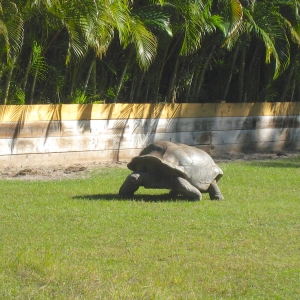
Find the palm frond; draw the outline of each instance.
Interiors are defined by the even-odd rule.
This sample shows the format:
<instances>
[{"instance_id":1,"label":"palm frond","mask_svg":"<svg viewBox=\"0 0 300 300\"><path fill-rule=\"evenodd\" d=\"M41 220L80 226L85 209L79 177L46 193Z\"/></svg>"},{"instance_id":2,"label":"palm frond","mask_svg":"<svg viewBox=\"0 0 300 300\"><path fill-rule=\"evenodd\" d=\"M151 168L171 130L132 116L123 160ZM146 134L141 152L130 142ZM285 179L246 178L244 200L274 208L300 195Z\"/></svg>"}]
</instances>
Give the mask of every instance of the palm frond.
<instances>
[{"instance_id":1,"label":"palm frond","mask_svg":"<svg viewBox=\"0 0 300 300\"><path fill-rule=\"evenodd\" d=\"M12 56L13 56L17 53L19 53L22 47L23 43L24 30L23 25L23 20L16 4L12 2L8 2L5 6L1 5L0 26L0 33L3 37L5 42L5 46L7 58L7 60L11 60Z\"/></svg>"},{"instance_id":2,"label":"palm frond","mask_svg":"<svg viewBox=\"0 0 300 300\"><path fill-rule=\"evenodd\" d=\"M265 14L266 11L262 9L256 10L253 15L246 11L245 12L247 16L248 21L247 28L248 32L253 32L259 37L263 40L266 50L266 56L265 60L267 64L271 62L271 57L274 57L275 61L275 65L274 78L277 78L282 71L286 69L290 62L289 43L284 29L279 21L277 13L273 12L268 8L268 14Z\"/></svg>"},{"instance_id":3,"label":"palm frond","mask_svg":"<svg viewBox=\"0 0 300 300\"><path fill-rule=\"evenodd\" d=\"M166 32L169 36L173 35L170 22L170 18L169 14L168 14L163 11L162 11L160 7L152 6L148 7L148 6L142 8L138 10L133 13L138 16L148 28L150 28L155 31L159 32L161 31Z\"/></svg>"},{"instance_id":4,"label":"palm frond","mask_svg":"<svg viewBox=\"0 0 300 300\"><path fill-rule=\"evenodd\" d=\"M238 37L244 30L244 24L243 19L244 17L243 8L239 0L231 0L226 3L225 7L225 11L229 12L225 14L224 19L224 27L225 31L224 31L226 38L224 45L227 45L230 49L235 42Z\"/></svg>"},{"instance_id":5,"label":"palm frond","mask_svg":"<svg viewBox=\"0 0 300 300\"><path fill-rule=\"evenodd\" d=\"M139 19L135 17L136 18L131 18L130 23L130 29L131 41L135 46L137 57L138 62L141 68L145 70L150 66L155 57L157 49L157 39L144 25Z\"/></svg>"},{"instance_id":6,"label":"palm frond","mask_svg":"<svg viewBox=\"0 0 300 300\"><path fill-rule=\"evenodd\" d=\"M47 77L46 76L47 73L49 68L45 61L45 59L42 55L43 51L43 47L34 42L33 46L32 57L30 73L35 74L40 81L46 80Z\"/></svg>"}]
</instances>

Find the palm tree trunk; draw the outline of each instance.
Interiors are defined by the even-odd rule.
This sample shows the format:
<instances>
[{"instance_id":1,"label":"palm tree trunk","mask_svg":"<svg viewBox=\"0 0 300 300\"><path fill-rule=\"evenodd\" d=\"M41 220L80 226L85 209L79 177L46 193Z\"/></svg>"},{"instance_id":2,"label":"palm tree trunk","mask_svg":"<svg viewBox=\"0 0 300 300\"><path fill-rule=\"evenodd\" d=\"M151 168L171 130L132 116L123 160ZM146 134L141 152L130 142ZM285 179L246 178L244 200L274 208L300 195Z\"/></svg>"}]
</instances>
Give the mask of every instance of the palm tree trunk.
<instances>
[{"instance_id":1,"label":"palm tree trunk","mask_svg":"<svg viewBox=\"0 0 300 300\"><path fill-rule=\"evenodd\" d=\"M200 94L201 90L204 80L206 71L214 53L215 49L217 45L216 41L215 43L213 43L212 47L209 52L208 56L205 59L205 63L204 61L203 67L200 74L197 84L197 87L195 95L195 99L199 99Z\"/></svg>"},{"instance_id":2,"label":"palm tree trunk","mask_svg":"<svg viewBox=\"0 0 300 300\"><path fill-rule=\"evenodd\" d=\"M264 83L263 90L259 94L260 98L259 101L262 102L266 102L270 101L269 96L271 89L273 81L273 72L274 74L273 68L269 65L265 65L264 70L265 71L264 78Z\"/></svg>"},{"instance_id":3,"label":"palm tree trunk","mask_svg":"<svg viewBox=\"0 0 300 300\"><path fill-rule=\"evenodd\" d=\"M38 68L37 68L34 75L32 84L30 93L30 97L29 98L30 104L33 104L34 93L37 79L38 72Z\"/></svg>"},{"instance_id":4,"label":"palm tree trunk","mask_svg":"<svg viewBox=\"0 0 300 300\"><path fill-rule=\"evenodd\" d=\"M153 94L154 94L154 99L152 99L156 102L158 102L159 98L159 93L161 81L165 64L169 46L168 45L164 52L161 64L160 63L159 68L158 77L157 75L155 90Z\"/></svg>"},{"instance_id":5,"label":"palm tree trunk","mask_svg":"<svg viewBox=\"0 0 300 300\"><path fill-rule=\"evenodd\" d=\"M198 88L200 80L201 74L197 76L194 75L191 90L191 98L196 100L197 99L196 96L198 92ZM204 58L201 54L199 58L199 59L195 65L194 64L195 69L195 73L197 68L201 68L202 63Z\"/></svg>"},{"instance_id":6,"label":"palm tree trunk","mask_svg":"<svg viewBox=\"0 0 300 300\"><path fill-rule=\"evenodd\" d=\"M16 58L14 57L11 63L11 66L8 72L6 82L4 88L4 90L2 102L3 105L6 105L8 100L10 87L12 78L13 71L15 66Z\"/></svg>"},{"instance_id":7,"label":"palm tree trunk","mask_svg":"<svg viewBox=\"0 0 300 300\"><path fill-rule=\"evenodd\" d=\"M120 92L124 84L124 82L127 70L129 65L131 61L132 56L134 52L132 48L127 59L121 75L120 79L116 92L114 100L114 103L116 103L118 99Z\"/></svg>"},{"instance_id":8,"label":"palm tree trunk","mask_svg":"<svg viewBox=\"0 0 300 300\"><path fill-rule=\"evenodd\" d=\"M285 83L283 91L281 97L281 101L284 102L286 101L287 94L289 90L292 86L292 82L293 74L296 74L295 69L297 65L296 59L296 55L294 55L293 59L290 64L290 67L289 71L287 75L287 80L286 78Z\"/></svg>"},{"instance_id":9,"label":"palm tree trunk","mask_svg":"<svg viewBox=\"0 0 300 300\"><path fill-rule=\"evenodd\" d=\"M32 62L33 52L33 51L32 49L30 56L30 60L29 58L25 73L22 86L24 91L25 91L28 80L30 70Z\"/></svg>"},{"instance_id":10,"label":"palm tree trunk","mask_svg":"<svg viewBox=\"0 0 300 300\"><path fill-rule=\"evenodd\" d=\"M69 91L70 95L72 95L76 89L77 85L78 86L77 82L78 82L80 70L82 69L82 66L81 61L79 62L73 63L73 66L70 62L69 70L70 76L70 87Z\"/></svg>"},{"instance_id":11,"label":"palm tree trunk","mask_svg":"<svg viewBox=\"0 0 300 300\"><path fill-rule=\"evenodd\" d=\"M88 85L91 75L96 63L96 56L94 55L92 59L92 62L90 64L86 78L83 91L85 94L88 86Z\"/></svg>"},{"instance_id":12,"label":"palm tree trunk","mask_svg":"<svg viewBox=\"0 0 300 300\"><path fill-rule=\"evenodd\" d=\"M291 95L290 102L293 102L294 100L295 95L296 85L298 78L298 74L299 64L296 63L295 66L294 71L293 78L291 86Z\"/></svg>"},{"instance_id":13,"label":"palm tree trunk","mask_svg":"<svg viewBox=\"0 0 300 300\"><path fill-rule=\"evenodd\" d=\"M237 56L240 46L239 44L238 44L235 49L232 60L231 65L231 66L227 82L225 88L224 92L223 99L220 100L226 101L227 96L228 94L229 88L233 74L233 72Z\"/></svg>"},{"instance_id":14,"label":"palm tree trunk","mask_svg":"<svg viewBox=\"0 0 300 300\"><path fill-rule=\"evenodd\" d=\"M297 79L298 83L295 87L295 91L296 97L295 98L295 102L300 102L300 84L299 79L298 81Z\"/></svg>"},{"instance_id":15,"label":"palm tree trunk","mask_svg":"<svg viewBox=\"0 0 300 300\"><path fill-rule=\"evenodd\" d=\"M136 84L137 86L136 81L137 81L136 78L138 77L134 76L132 80L130 91L129 96L129 102L132 103L133 101L136 88Z\"/></svg>"},{"instance_id":16,"label":"palm tree trunk","mask_svg":"<svg viewBox=\"0 0 300 300\"><path fill-rule=\"evenodd\" d=\"M245 66L246 48L244 44L242 47L242 51L240 60L239 71L239 76L238 93L238 102L244 102L245 98L244 100L244 80Z\"/></svg>"},{"instance_id":17,"label":"palm tree trunk","mask_svg":"<svg viewBox=\"0 0 300 300\"><path fill-rule=\"evenodd\" d=\"M136 94L135 96L137 101L140 102L140 97L141 89L145 74L145 72L143 71L140 78L138 82L138 85L136 90Z\"/></svg>"},{"instance_id":18,"label":"palm tree trunk","mask_svg":"<svg viewBox=\"0 0 300 300\"><path fill-rule=\"evenodd\" d=\"M92 82L93 96L96 96L97 94L97 60L95 57L95 59L92 71Z\"/></svg>"},{"instance_id":19,"label":"palm tree trunk","mask_svg":"<svg viewBox=\"0 0 300 300\"><path fill-rule=\"evenodd\" d=\"M189 84L188 84L186 93L185 97L185 101L183 102L188 103L189 101L190 95L192 84L195 74L196 68L196 64L194 64L193 68L192 73Z\"/></svg>"},{"instance_id":20,"label":"palm tree trunk","mask_svg":"<svg viewBox=\"0 0 300 300\"><path fill-rule=\"evenodd\" d=\"M149 89L150 87L148 82L146 89L145 97L144 102L144 103L148 103Z\"/></svg>"},{"instance_id":21,"label":"palm tree trunk","mask_svg":"<svg viewBox=\"0 0 300 300\"><path fill-rule=\"evenodd\" d=\"M259 43L257 43L250 63L247 69L248 69L247 76L246 74L247 79L244 83L244 102L249 102L247 101L253 102L256 97L259 80L259 72L260 66L259 68L260 62L260 47Z\"/></svg>"},{"instance_id":22,"label":"palm tree trunk","mask_svg":"<svg viewBox=\"0 0 300 300\"><path fill-rule=\"evenodd\" d=\"M179 61L180 59L179 54L176 59L175 65L174 68L169 85L168 92L167 90L166 102L170 102L174 103L176 99L175 83L176 81L179 65Z\"/></svg>"},{"instance_id":23,"label":"palm tree trunk","mask_svg":"<svg viewBox=\"0 0 300 300\"><path fill-rule=\"evenodd\" d=\"M292 63L290 66L290 69L288 73L287 78L285 82L284 88L281 96L281 102L285 102L286 100L287 95L288 91L291 87L291 81L294 71L294 66Z\"/></svg>"}]
</instances>

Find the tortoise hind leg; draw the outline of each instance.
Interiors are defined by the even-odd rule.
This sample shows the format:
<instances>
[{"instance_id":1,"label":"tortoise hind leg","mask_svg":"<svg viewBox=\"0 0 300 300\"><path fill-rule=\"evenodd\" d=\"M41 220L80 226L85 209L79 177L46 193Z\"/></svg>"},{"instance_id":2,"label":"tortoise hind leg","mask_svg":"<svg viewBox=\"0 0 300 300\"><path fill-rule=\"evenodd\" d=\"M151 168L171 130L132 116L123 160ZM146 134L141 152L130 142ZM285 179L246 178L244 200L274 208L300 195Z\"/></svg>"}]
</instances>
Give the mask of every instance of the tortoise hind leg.
<instances>
[{"instance_id":1,"label":"tortoise hind leg","mask_svg":"<svg viewBox=\"0 0 300 300\"><path fill-rule=\"evenodd\" d=\"M216 180L214 180L210 185L208 189L208 192L210 196L211 201L212 200L223 200L224 198L217 184Z\"/></svg>"},{"instance_id":2,"label":"tortoise hind leg","mask_svg":"<svg viewBox=\"0 0 300 300\"><path fill-rule=\"evenodd\" d=\"M186 197L191 200L200 200L202 199L202 195L199 190L188 182L188 181L181 177L177 177L174 182L174 188L171 190L170 194L171 196L175 196L178 194L180 194Z\"/></svg>"}]
</instances>

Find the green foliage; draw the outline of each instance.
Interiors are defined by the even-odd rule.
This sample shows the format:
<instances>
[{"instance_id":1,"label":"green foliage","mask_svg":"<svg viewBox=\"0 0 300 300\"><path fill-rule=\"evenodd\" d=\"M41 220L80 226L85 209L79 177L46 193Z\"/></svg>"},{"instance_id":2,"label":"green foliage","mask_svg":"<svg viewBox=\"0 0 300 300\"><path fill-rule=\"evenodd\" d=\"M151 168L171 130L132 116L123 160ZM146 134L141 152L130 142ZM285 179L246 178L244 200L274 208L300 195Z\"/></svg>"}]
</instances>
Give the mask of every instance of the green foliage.
<instances>
[{"instance_id":1,"label":"green foliage","mask_svg":"<svg viewBox=\"0 0 300 300\"><path fill-rule=\"evenodd\" d=\"M299 229L300 157L293 159L224 163L220 164L225 174L220 183L220 187L226 199L220 202L210 201L206 193L201 202L189 202L182 198L171 201L164 190L139 190L134 200L122 200L117 197L118 189L129 172L126 168L110 168L96 169L89 177L73 180L39 181L5 180L0 182L1 193L0 198L0 297L4 299L216 299L297 299L300 293L299 286Z\"/></svg>"},{"instance_id":2,"label":"green foliage","mask_svg":"<svg viewBox=\"0 0 300 300\"><path fill-rule=\"evenodd\" d=\"M114 99L116 95L114 89L111 87L109 87L106 93L106 97L109 98Z\"/></svg>"},{"instance_id":3,"label":"green foliage","mask_svg":"<svg viewBox=\"0 0 300 300\"><path fill-rule=\"evenodd\" d=\"M86 94L82 91L78 89L76 89L74 93L71 95L70 99L70 103L75 104L86 104L87 102L87 98Z\"/></svg>"},{"instance_id":4,"label":"green foliage","mask_svg":"<svg viewBox=\"0 0 300 300\"><path fill-rule=\"evenodd\" d=\"M22 90L18 88L16 92L15 97L11 103L10 104L20 105L24 105L26 100L25 92Z\"/></svg>"},{"instance_id":5,"label":"green foliage","mask_svg":"<svg viewBox=\"0 0 300 300\"><path fill-rule=\"evenodd\" d=\"M88 99L104 94L113 86L115 97L107 96L106 102L159 102L162 98L167 102L217 102L225 100L232 102L245 102L268 101L271 93L273 101L298 101L300 97L298 48L300 44L299 25L299 1L266 0L260 1L224 0L170 1L156 0L140 1L106 0L68 1L13 1L3 0L0 5L0 97L3 104L14 103L16 91L22 90L25 94L25 105L48 101L52 103L69 103L69 99L74 98L75 90L82 88ZM215 65L214 61L223 61Z\"/></svg>"},{"instance_id":6,"label":"green foliage","mask_svg":"<svg viewBox=\"0 0 300 300\"><path fill-rule=\"evenodd\" d=\"M47 79L47 75L48 67L44 57L43 56L43 47L34 42L32 49L32 56L31 60L30 73L34 76L36 76L38 80L43 81Z\"/></svg>"}]
</instances>

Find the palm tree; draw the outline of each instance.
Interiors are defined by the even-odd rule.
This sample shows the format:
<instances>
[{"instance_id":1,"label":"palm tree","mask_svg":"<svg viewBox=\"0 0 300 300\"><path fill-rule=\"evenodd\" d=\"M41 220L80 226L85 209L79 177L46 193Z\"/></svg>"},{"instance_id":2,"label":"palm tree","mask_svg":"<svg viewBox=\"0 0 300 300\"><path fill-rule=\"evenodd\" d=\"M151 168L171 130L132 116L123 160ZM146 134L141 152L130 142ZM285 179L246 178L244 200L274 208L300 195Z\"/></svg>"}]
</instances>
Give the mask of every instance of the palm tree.
<instances>
[{"instance_id":1,"label":"palm tree","mask_svg":"<svg viewBox=\"0 0 300 300\"><path fill-rule=\"evenodd\" d=\"M129 48L126 56L125 57L126 61L124 65L116 92L115 102L116 101L123 86L126 73L128 68L132 62L132 59L135 53L135 60L142 71L146 72L156 57L158 44L158 38L153 32L168 35L172 35L169 23L169 16L162 11L161 6L158 6L157 3L151 3L142 6L133 4L127 16L127 30L119 32L121 44L125 48Z\"/></svg>"},{"instance_id":2,"label":"palm tree","mask_svg":"<svg viewBox=\"0 0 300 300\"><path fill-rule=\"evenodd\" d=\"M168 72L170 79L165 92L167 102L175 101L177 88L176 85L176 81L179 78L178 73L185 60L184 58L196 52L201 48L203 39L205 36L213 34L217 28L220 28L220 17L217 15L213 15L211 11L213 1L202 1L181 1L165 2L165 8L170 14L173 34L173 38L164 43L164 53L161 68L164 68L164 73Z\"/></svg>"},{"instance_id":3,"label":"palm tree","mask_svg":"<svg viewBox=\"0 0 300 300\"><path fill-rule=\"evenodd\" d=\"M0 78L6 76L5 85L3 86L2 97L2 104L6 104L8 100L9 93L11 84L13 71L15 67L16 61L22 47L23 41L23 20L17 5L11 1L5 0L0 3L0 49L3 49L0 53L1 64L2 66L0 74Z\"/></svg>"},{"instance_id":4,"label":"palm tree","mask_svg":"<svg viewBox=\"0 0 300 300\"><path fill-rule=\"evenodd\" d=\"M78 102L104 100L106 96L112 101L184 102L217 101L227 99L234 101L261 101L291 97L298 98L299 67L298 48L300 41L298 34L300 0L260 0L196 0L190 1L176 0L172 1L164 0L89 0L85 1L47 0L1 0L0 7L0 96L3 104L13 103L15 93L19 99L25 99L26 103L49 102ZM279 83L285 87L279 90L274 83ZM206 100L201 96L206 93Z\"/></svg>"},{"instance_id":5,"label":"palm tree","mask_svg":"<svg viewBox=\"0 0 300 300\"><path fill-rule=\"evenodd\" d=\"M272 2L268 1L262 2L252 1L248 6L243 8L243 22L239 29L238 35L235 35L233 40L230 35L226 41L226 45L230 47L234 46L235 49L233 59L230 64L232 67L229 74L227 84L224 93L223 99L227 98L228 91L237 57L240 55L239 78L238 97L239 101L244 101L244 81L246 52L254 39L260 39L265 48L265 62L270 65L264 67L270 70L270 72L266 72L265 82L266 86L269 86L273 80L277 78L288 66L290 58L289 47L289 43L284 26L282 24L277 6ZM260 65L251 63L252 69L248 69L248 78L252 77L254 78L252 74L256 72L252 67ZM265 89L264 99L268 98L268 89Z\"/></svg>"}]
</instances>

